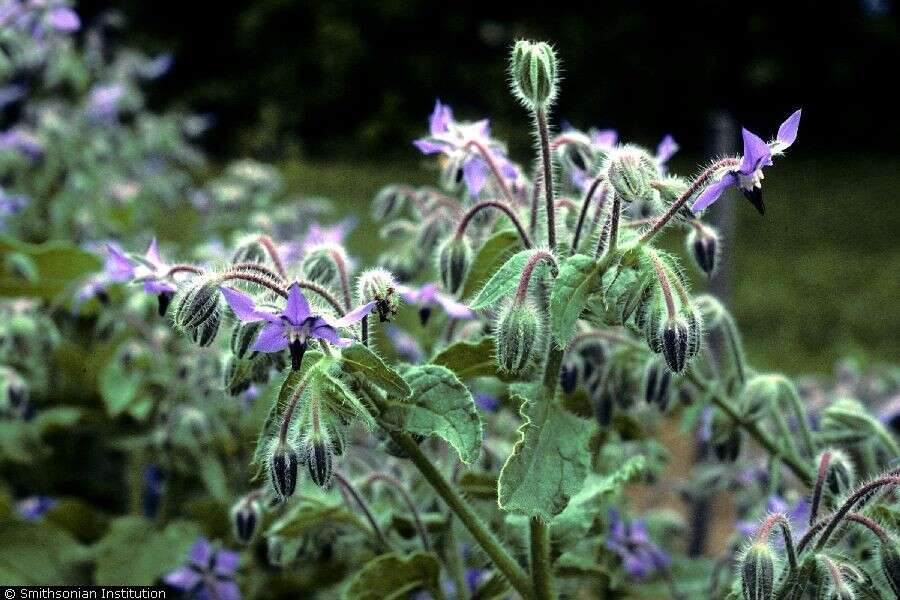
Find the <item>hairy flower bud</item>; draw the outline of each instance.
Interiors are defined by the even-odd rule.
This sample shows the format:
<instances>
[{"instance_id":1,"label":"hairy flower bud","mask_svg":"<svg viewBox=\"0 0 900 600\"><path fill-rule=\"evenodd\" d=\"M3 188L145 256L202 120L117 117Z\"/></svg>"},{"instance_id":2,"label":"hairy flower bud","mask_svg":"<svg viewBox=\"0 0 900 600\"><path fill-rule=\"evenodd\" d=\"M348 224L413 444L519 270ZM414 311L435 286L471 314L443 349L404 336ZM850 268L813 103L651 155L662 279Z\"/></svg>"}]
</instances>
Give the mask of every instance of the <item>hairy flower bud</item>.
<instances>
[{"instance_id":1,"label":"hairy flower bud","mask_svg":"<svg viewBox=\"0 0 900 600\"><path fill-rule=\"evenodd\" d=\"M827 499L832 506L838 505L841 501L853 488L856 484L856 475L854 466L849 456L841 450L831 450L831 457L824 483L824 491Z\"/></svg>"},{"instance_id":2,"label":"hairy flower bud","mask_svg":"<svg viewBox=\"0 0 900 600\"><path fill-rule=\"evenodd\" d=\"M714 272L717 265L719 242L717 233L710 227L703 224L698 227L692 228L686 237L686 245L688 253L692 256L696 264L707 276L711 276Z\"/></svg>"},{"instance_id":3,"label":"hairy flower bud","mask_svg":"<svg viewBox=\"0 0 900 600\"><path fill-rule=\"evenodd\" d=\"M472 248L466 236L452 236L442 244L438 252L438 271L445 289L451 294L455 294L462 286L472 258Z\"/></svg>"},{"instance_id":4,"label":"hairy flower bud","mask_svg":"<svg viewBox=\"0 0 900 600\"><path fill-rule=\"evenodd\" d=\"M711 440L714 453L719 461L728 463L732 463L736 461L740 454L742 442L742 431L722 415L717 413L713 419L712 426L712 436Z\"/></svg>"},{"instance_id":5,"label":"hairy flower bud","mask_svg":"<svg viewBox=\"0 0 900 600\"><path fill-rule=\"evenodd\" d=\"M655 159L645 151L635 146L627 145L612 151L606 164L607 177L616 194L625 202L644 201L652 201L658 194L650 184L658 175L658 169Z\"/></svg>"},{"instance_id":6,"label":"hairy flower bud","mask_svg":"<svg viewBox=\"0 0 900 600\"><path fill-rule=\"evenodd\" d=\"M524 105L532 110L545 107L553 102L557 93L558 61L555 52L549 44L542 42L536 43L524 40L519 40L514 45L511 56L510 69L514 87L514 92Z\"/></svg>"},{"instance_id":7,"label":"hairy flower bud","mask_svg":"<svg viewBox=\"0 0 900 600\"><path fill-rule=\"evenodd\" d=\"M397 291L397 284L392 274L387 270L376 268L363 272L358 281L358 289L359 303L364 304L375 301L374 311L379 317L380 322L390 321L391 317L396 314L400 306L400 297Z\"/></svg>"},{"instance_id":8,"label":"hairy flower bud","mask_svg":"<svg viewBox=\"0 0 900 600\"><path fill-rule=\"evenodd\" d=\"M647 362L644 378L643 388L645 401L649 404L656 405L661 412L665 412L668 406L670 395L671 373L660 362L657 358L653 358Z\"/></svg>"},{"instance_id":9,"label":"hairy flower bud","mask_svg":"<svg viewBox=\"0 0 900 600\"><path fill-rule=\"evenodd\" d=\"M259 332L265 324L265 321L254 321L248 322L240 321L233 327L230 345L232 352L236 358L243 359L245 358L250 359L254 358L258 353L250 350Z\"/></svg>"},{"instance_id":10,"label":"hairy flower bud","mask_svg":"<svg viewBox=\"0 0 900 600\"><path fill-rule=\"evenodd\" d=\"M232 264L250 263L265 264L268 258L268 254L266 249L260 241L258 237L253 237L239 243L232 257Z\"/></svg>"},{"instance_id":11,"label":"hairy flower bud","mask_svg":"<svg viewBox=\"0 0 900 600\"><path fill-rule=\"evenodd\" d=\"M215 339L219 329L221 318L219 313L215 312L212 317L191 331L191 339L201 347L208 347Z\"/></svg>"},{"instance_id":12,"label":"hairy flower bud","mask_svg":"<svg viewBox=\"0 0 900 600\"><path fill-rule=\"evenodd\" d=\"M571 394L575 389L577 385L579 370L577 361L573 359L570 359L563 363L560 373L560 386L564 394Z\"/></svg>"},{"instance_id":13,"label":"hairy flower bud","mask_svg":"<svg viewBox=\"0 0 900 600\"><path fill-rule=\"evenodd\" d=\"M602 381L591 386L589 390L591 403L596 421L601 428L609 427L612 421L614 410L614 402L613 395L609 393Z\"/></svg>"},{"instance_id":14,"label":"hairy flower bud","mask_svg":"<svg viewBox=\"0 0 900 600\"><path fill-rule=\"evenodd\" d=\"M190 286L183 292L176 296L173 314L173 321L175 326L182 331L193 333L196 329L208 324L214 323L217 331L220 314L220 291L219 286L215 281L197 282Z\"/></svg>"},{"instance_id":15,"label":"hairy flower bud","mask_svg":"<svg viewBox=\"0 0 900 600\"><path fill-rule=\"evenodd\" d=\"M330 485L333 474L333 451L330 441L326 435L312 435L307 441L304 451L304 456L310 477L315 484L322 488L326 488Z\"/></svg>"},{"instance_id":16,"label":"hairy flower bud","mask_svg":"<svg viewBox=\"0 0 900 600\"><path fill-rule=\"evenodd\" d=\"M335 251L343 256L343 250L338 246L331 244L322 244L311 248L305 257L302 263L302 269L305 276L309 280L325 286L335 286L340 284L340 275L339 268L334 256Z\"/></svg>"},{"instance_id":17,"label":"hairy flower bud","mask_svg":"<svg viewBox=\"0 0 900 600\"><path fill-rule=\"evenodd\" d=\"M390 220L400 215L407 203L409 195L404 187L393 185L389 185L379 190L372 204L372 215L375 220L380 221Z\"/></svg>"},{"instance_id":18,"label":"hairy flower bud","mask_svg":"<svg viewBox=\"0 0 900 600\"><path fill-rule=\"evenodd\" d=\"M282 499L290 497L294 492L297 480L298 460L297 452L289 443L277 439L273 441L269 467L270 480L277 495Z\"/></svg>"},{"instance_id":19,"label":"hairy flower bud","mask_svg":"<svg viewBox=\"0 0 900 600\"><path fill-rule=\"evenodd\" d=\"M235 539L244 544L249 543L253 538L257 530L257 526L260 520L261 510L259 502L255 497L248 497L242 499L235 504L231 511L231 517L234 535Z\"/></svg>"},{"instance_id":20,"label":"hairy flower bud","mask_svg":"<svg viewBox=\"0 0 900 600\"><path fill-rule=\"evenodd\" d=\"M224 371L224 386L230 396L236 396L250 388L251 381L247 377L246 371L236 358L230 357L227 362Z\"/></svg>"},{"instance_id":21,"label":"hairy flower bud","mask_svg":"<svg viewBox=\"0 0 900 600\"><path fill-rule=\"evenodd\" d=\"M536 353L540 331L540 323L536 312L530 304L513 301L506 304L501 310L495 330L498 366L509 373L521 373L529 367Z\"/></svg>"},{"instance_id":22,"label":"hairy flower bud","mask_svg":"<svg viewBox=\"0 0 900 600\"><path fill-rule=\"evenodd\" d=\"M890 539L886 541L882 541L879 549L881 569L895 597L900 599L900 548L894 540Z\"/></svg>"},{"instance_id":23,"label":"hairy flower bud","mask_svg":"<svg viewBox=\"0 0 900 600\"><path fill-rule=\"evenodd\" d=\"M688 359L689 333L686 321L682 318L677 316L667 320L662 332L662 353L667 365L672 371L677 373L683 371Z\"/></svg>"},{"instance_id":24,"label":"hairy flower bud","mask_svg":"<svg viewBox=\"0 0 900 600\"><path fill-rule=\"evenodd\" d=\"M748 420L756 420L773 407L777 407L781 391L780 377L771 375L757 375L747 381L741 393L738 403L742 416Z\"/></svg>"},{"instance_id":25,"label":"hairy flower bud","mask_svg":"<svg viewBox=\"0 0 900 600\"><path fill-rule=\"evenodd\" d=\"M749 547L744 554L741 565L741 585L744 600L770 600L773 594L774 580L774 557L771 548L766 544L758 542Z\"/></svg>"}]
</instances>

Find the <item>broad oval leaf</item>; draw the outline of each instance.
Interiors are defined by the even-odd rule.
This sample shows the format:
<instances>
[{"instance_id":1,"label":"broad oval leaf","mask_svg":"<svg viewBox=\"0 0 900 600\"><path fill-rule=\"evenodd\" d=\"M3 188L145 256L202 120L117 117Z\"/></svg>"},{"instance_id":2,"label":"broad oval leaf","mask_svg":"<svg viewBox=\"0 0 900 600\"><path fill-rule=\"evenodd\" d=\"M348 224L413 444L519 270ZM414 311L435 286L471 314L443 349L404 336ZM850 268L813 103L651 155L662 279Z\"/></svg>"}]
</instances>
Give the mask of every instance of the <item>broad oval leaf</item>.
<instances>
[{"instance_id":1,"label":"broad oval leaf","mask_svg":"<svg viewBox=\"0 0 900 600\"><path fill-rule=\"evenodd\" d=\"M517 253L510 257L491 277L469 304L472 309L481 310L492 306L507 297L515 291L525 265L532 251L526 250Z\"/></svg>"},{"instance_id":2,"label":"broad oval leaf","mask_svg":"<svg viewBox=\"0 0 900 600\"><path fill-rule=\"evenodd\" d=\"M560 267L558 275L554 283L550 299L550 326L553 337L559 347L565 348L574 335L576 323L588 302L590 297L597 289L600 279L601 269L597 260L589 256L576 254L566 259Z\"/></svg>"},{"instance_id":3,"label":"broad oval leaf","mask_svg":"<svg viewBox=\"0 0 900 600\"><path fill-rule=\"evenodd\" d=\"M365 346L357 343L341 350L340 359L343 367L346 371L359 374L395 398L407 398L411 392L409 385L396 371L386 365L382 359Z\"/></svg>"},{"instance_id":4,"label":"broad oval leaf","mask_svg":"<svg viewBox=\"0 0 900 600\"><path fill-rule=\"evenodd\" d=\"M461 297L468 298L482 288L486 280L500 268L510 254L521 248L521 241L517 233L512 230L504 230L495 234L486 241L477 252L466 277Z\"/></svg>"},{"instance_id":5,"label":"broad oval leaf","mask_svg":"<svg viewBox=\"0 0 900 600\"><path fill-rule=\"evenodd\" d=\"M368 562L356 573L343 595L344 600L396 600L409 597L410 592L421 589L440 595L439 582L440 564L435 553L421 551L405 556L395 553L386 554L375 558Z\"/></svg>"},{"instance_id":6,"label":"broad oval leaf","mask_svg":"<svg viewBox=\"0 0 900 600\"><path fill-rule=\"evenodd\" d=\"M529 401L514 395L514 399L522 402L521 414L525 421L519 429L520 437L501 471L498 486L498 502L501 509L547 521L563 511L572 496L580 491L589 467L590 455L588 443L595 427L593 423L569 413L557 403L545 400Z\"/></svg>"},{"instance_id":7,"label":"broad oval leaf","mask_svg":"<svg viewBox=\"0 0 900 600\"><path fill-rule=\"evenodd\" d=\"M71 288L79 280L100 269L102 263L95 255L68 242L58 241L47 242L39 245L25 243L9 237L0 237L0 296L31 297L51 299Z\"/></svg>"},{"instance_id":8,"label":"broad oval leaf","mask_svg":"<svg viewBox=\"0 0 900 600\"><path fill-rule=\"evenodd\" d=\"M382 422L392 429L423 436L436 435L448 442L458 452L461 462L470 463L478 458L482 441L482 424L472 396L467 387L447 368L437 365L424 365L410 368L405 375L412 392L409 400L401 402L388 401L381 416Z\"/></svg>"}]
</instances>

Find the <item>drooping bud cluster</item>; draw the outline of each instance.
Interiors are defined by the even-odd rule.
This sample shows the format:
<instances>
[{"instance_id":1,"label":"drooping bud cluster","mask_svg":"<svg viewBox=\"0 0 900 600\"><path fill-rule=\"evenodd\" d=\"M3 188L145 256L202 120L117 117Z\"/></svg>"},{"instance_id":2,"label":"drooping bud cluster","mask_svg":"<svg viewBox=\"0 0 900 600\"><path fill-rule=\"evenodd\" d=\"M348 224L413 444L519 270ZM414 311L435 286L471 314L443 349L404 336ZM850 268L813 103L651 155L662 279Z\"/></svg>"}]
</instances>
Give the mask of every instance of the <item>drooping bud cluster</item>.
<instances>
[{"instance_id":1,"label":"drooping bud cluster","mask_svg":"<svg viewBox=\"0 0 900 600\"><path fill-rule=\"evenodd\" d=\"M269 475L272 486L279 498L285 499L293 495L297 483L298 463L298 454L289 442L275 438L272 443L269 461Z\"/></svg>"},{"instance_id":2,"label":"drooping bud cluster","mask_svg":"<svg viewBox=\"0 0 900 600\"><path fill-rule=\"evenodd\" d=\"M269 258L266 249L261 242L258 236L253 236L242 241L238 244L232 256L232 264L250 263L265 264Z\"/></svg>"},{"instance_id":3,"label":"drooping bud cluster","mask_svg":"<svg viewBox=\"0 0 900 600\"><path fill-rule=\"evenodd\" d=\"M527 370L535 359L541 333L541 324L537 312L529 302L519 302L514 300L505 304L498 316L495 331L498 364L502 370L512 373L521 373Z\"/></svg>"},{"instance_id":4,"label":"drooping bud cluster","mask_svg":"<svg viewBox=\"0 0 900 600\"><path fill-rule=\"evenodd\" d=\"M340 272L337 260L343 260L345 265L347 261L343 248L334 244L321 244L309 249L302 263L302 270L307 279L325 286L336 286L340 284Z\"/></svg>"},{"instance_id":5,"label":"drooping bud cluster","mask_svg":"<svg viewBox=\"0 0 900 600\"><path fill-rule=\"evenodd\" d=\"M554 102L557 91L558 69L558 60L553 49L549 44L542 42L532 42L525 40L520 40L515 43L512 51L510 65L510 70L515 94L525 106L533 110L545 107Z\"/></svg>"},{"instance_id":6,"label":"drooping bud cluster","mask_svg":"<svg viewBox=\"0 0 900 600\"><path fill-rule=\"evenodd\" d=\"M609 155L605 167L606 177L617 195L626 203L642 201L651 203L658 194L650 184L658 177L658 166L653 157L643 149L632 145L627 145L616 149Z\"/></svg>"}]
</instances>

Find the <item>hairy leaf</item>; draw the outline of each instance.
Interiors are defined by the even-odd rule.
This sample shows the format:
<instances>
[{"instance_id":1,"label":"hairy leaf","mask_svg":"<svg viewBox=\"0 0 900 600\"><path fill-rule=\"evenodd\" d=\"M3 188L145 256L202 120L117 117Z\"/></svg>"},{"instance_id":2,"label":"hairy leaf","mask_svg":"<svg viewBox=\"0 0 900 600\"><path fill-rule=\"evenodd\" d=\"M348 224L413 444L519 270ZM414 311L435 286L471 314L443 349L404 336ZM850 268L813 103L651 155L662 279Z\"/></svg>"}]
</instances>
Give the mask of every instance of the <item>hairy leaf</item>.
<instances>
[{"instance_id":1,"label":"hairy leaf","mask_svg":"<svg viewBox=\"0 0 900 600\"><path fill-rule=\"evenodd\" d=\"M550 300L550 326L553 337L559 347L564 348L571 340L575 332L575 325L586 305L592 293L596 291L600 278L600 268L596 259L588 256L576 254L568 258L561 266L553 287Z\"/></svg>"},{"instance_id":2,"label":"hairy leaf","mask_svg":"<svg viewBox=\"0 0 900 600\"><path fill-rule=\"evenodd\" d=\"M504 381L514 381L518 378L498 369L496 357L495 342L494 337L488 336L476 342L468 341L458 341L442 349L431 361L434 364L445 366L456 374L463 381L479 377L496 377Z\"/></svg>"},{"instance_id":3,"label":"hairy leaf","mask_svg":"<svg viewBox=\"0 0 900 600\"><path fill-rule=\"evenodd\" d=\"M307 534L321 527L341 523L360 526L359 518L354 514L343 503L331 504L325 500L319 501L315 499L305 500L296 504L283 516L273 523L269 529L268 534L296 538Z\"/></svg>"},{"instance_id":4,"label":"hairy leaf","mask_svg":"<svg viewBox=\"0 0 900 600\"><path fill-rule=\"evenodd\" d=\"M436 555L429 552L416 552L407 556L392 553L383 555L371 560L358 571L343 594L344 600L397 600L408 597L409 593L421 588L439 594L439 581L440 565Z\"/></svg>"},{"instance_id":5,"label":"hairy leaf","mask_svg":"<svg viewBox=\"0 0 900 600\"><path fill-rule=\"evenodd\" d=\"M190 521L173 521L161 532L150 521L141 517L125 516L112 521L108 534L92 549L96 554L96 568L93 579L97 585L152 585L156 579L179 566L186 560L188 552L200 533L198 526Z\"/></svg>"},{"instance_id":6,"label":"hairy leaf","mask_svg":"<svg viewBox=\"0 0 900 600\"><path fill-rule=\"evenodd\" d=\"M410 394L410 389L405 380L395 371L384 363L383 360L362 344L354 344L341 350L341 361L344 369L349 372L359 374L385 391L390 396L398 398L407 398Z\"/></svg>"},{"instance_id":7,"label":"hairy leaf","mask_svg":"<svg viewBox=\"0 0 900 600\"><path fill-rule=\"evenodd\" d=\"M409 369L405 376L413 393L407 402L389 402L381 416L384 423L391 428L413 434L426 436L437 435L449 443L458 453L463 463L470 463L479 457L482 440L482 424L472 396L467 387L463 385L452 371L439 365L423 365Z\"/></svg>"},{"instance_id":8,"label":"hairy leaf","mask_svg":"<svg viewBox=\"0 0 900 600\"><path fill-rule=\"evenodd\" d=\"M497 233L488 239L476 253L466 278L461 296L463 298L468 298L482 288L486 280L500 268L510 254L521 248L521 241L517 233L512 230L505 230Z\"/></svg>"},{"instance_id":9,"label":"hairy leaf","mask_svg":"<svg viewBox=\"0 0 900 600\"><path fill-rule=\"evenodd\" d=\"M479 310L491 307L512 294L516 288L525 265L532 252L527 250L516 253L510 257L491 277L470 303L471 308Z\"/></svg>"},{"instance_id":10,"label":"hairy leaf","mask_svg":"<svg viewBox=\"0 0 900 600\"><path fill-rule=\"evenodd\" d=\"M547 521L564 510L570 498L580 490L588 469L590 454L586 448L594 427L593 423L573 415L554 402L545 400L534 402L515 396L514 400L522 402L521 413L525 421L519 429L520 437L501 471L498 487L499 504L502 509Z\"/></svg>"},{"instance_id":11,"label":"hairy leaf","mask_svg":"<svg viewBox=\"0 0 900 600\"><path fill-rule=\"evenodd\" d=\"M0 579L3 585L46 585L50 583L58 585L79 583L78 574L75 563L83 557L84 550L70 534L52 525L14 521L10 521L0 525L0 538L2 542L0 549Z\"/></svg>"}]
</instances>

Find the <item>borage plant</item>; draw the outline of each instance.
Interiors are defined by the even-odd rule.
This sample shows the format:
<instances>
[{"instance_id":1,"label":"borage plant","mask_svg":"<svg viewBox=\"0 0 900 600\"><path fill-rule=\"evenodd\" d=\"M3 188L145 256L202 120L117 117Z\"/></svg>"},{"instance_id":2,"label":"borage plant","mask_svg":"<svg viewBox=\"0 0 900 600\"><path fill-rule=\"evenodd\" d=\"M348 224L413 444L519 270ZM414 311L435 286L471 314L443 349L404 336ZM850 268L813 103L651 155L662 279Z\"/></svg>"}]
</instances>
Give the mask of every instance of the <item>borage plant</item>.
<instances>
[{"instance_id":1,"label":"borage plant","mask_svg":"<svg viewBox=\"0 0 900 600\"><path fill-rule=\"evenodd\" d=\"M744 129L742 156L717 159L689 180L669 173L665 164L678 147L668 135L655 153L633 144L617 144L614 131L551 131L549 114L558 92L558 61L550 45L521 41L514 46L510 63L513 91L532 117L539 156L531 177L492 136L488 121L461 122L439 101L430 119L428 135L414 142L423 154L440 156L440 188L387 187L375 199L374 211L388 245L379 267L357 272L339 237L306 246L297 262L283 256L284 240L258 235L242 242L224 269L191 264L163 265L157 254L117 256L123 271L159 297L161 311L195 342L222 351L228 390L236 394L278 369L275 385L259 399L270 406L253 457L259 484L232 508L236 539L261 544L257 559L269 566L315 565L311 578L348 598L396 598L417 591L435 598L500 597L684 597L805 598L818 589L837 597L894 598L898 582L896 484L897 440L856 402L839 399L813 414L789 378L756 372L746 359L735 320L715 297L693 295L677 258L657 245L664 232L684 231L688 256L704 274L715 271L721 246L715 229L702 221L702 211L734 186L762 213L762 171L796 141L801 111L789 115L770 142ZM668 453L656 438L674 414L700 433L700 440L718 459L700 464L692 477L714 488L748 466L763 474L765 494L747 490L750 541L743 550L724 557L719 566L683 557L686 533L680 521L653 510L642 518L626 484L659 482ZM801 522L785 511L755 514L771 495L783 497L811 488L812 508ZM356 572L341 583L328 578L331 570Z\"/></svg>"}]
</instances>

